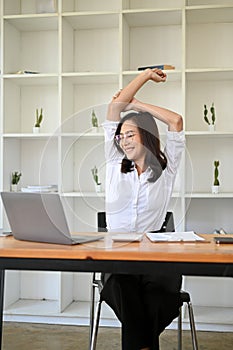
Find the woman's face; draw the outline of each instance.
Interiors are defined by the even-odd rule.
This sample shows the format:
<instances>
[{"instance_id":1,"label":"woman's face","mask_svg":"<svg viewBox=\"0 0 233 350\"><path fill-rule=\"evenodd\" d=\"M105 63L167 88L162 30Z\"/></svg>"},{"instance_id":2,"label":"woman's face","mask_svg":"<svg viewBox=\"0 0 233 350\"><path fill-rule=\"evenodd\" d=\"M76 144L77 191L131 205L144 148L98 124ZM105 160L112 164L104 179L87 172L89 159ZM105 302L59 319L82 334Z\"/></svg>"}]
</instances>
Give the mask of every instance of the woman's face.
<instances>
[{"instance_id":1,"label":"woman's face","mask_svg":"<svg viewBox=\"0 0 233 350\"><path fill-rule=\"evenodd\" d=\"M132 121L130 120L126 120L122 125L120 133L120 140L119 144L128 159L133 161L136 163L145 159L146 151L145 147L142 143L138 128L136 124Z\"/></svg>"}]
</instances>

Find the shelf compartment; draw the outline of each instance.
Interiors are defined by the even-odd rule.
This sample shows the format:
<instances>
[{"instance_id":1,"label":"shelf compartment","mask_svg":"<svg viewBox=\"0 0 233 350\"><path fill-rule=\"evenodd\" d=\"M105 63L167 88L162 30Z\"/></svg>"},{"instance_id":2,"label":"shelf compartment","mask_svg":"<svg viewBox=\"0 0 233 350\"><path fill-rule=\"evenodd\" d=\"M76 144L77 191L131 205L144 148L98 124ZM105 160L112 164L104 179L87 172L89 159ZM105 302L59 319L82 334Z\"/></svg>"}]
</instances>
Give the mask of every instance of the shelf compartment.
<instances>
[{"instance_id":1,"label":"shelf compartment","mask_svg":"<svg viewBox=\"0 0 233 350\"><path fill-rule=\"evenodd\" d=\"M62 55L63 67L62 69L64 73L75 72L84 72L88 73L93 72L119 72L119 30L118 26L119 22L119 16L115 14L113 15L105 14L107 15L79 16L67 16L63 17L62 26ZM68 36L70 40L66 40Z\"/></svg>"},{"instance_id":2,"label":"shelf compartment","mask_svg":"<svg viewBox=\"0 0 233 350\"><path fill-rule=\"evenodd\" d=\"M18 15L29 14L33 14L37 13L37 7L36 0L29 0L31 1L25 0L3 0L3 11L4 15ZM54 1L55 3L57 2L55 1Z\"/></svg>"},{"instance_id":3,"label":"shelf compartment","mask_svg":"<svg viewBox=\"0 0 233 350\"><path fill-rule=\"evenodd\" d=\"M232 22L232 19L233 1L231 0L228 3L224 1L224 4L214 4L212 5L210 4L198 6L198 2L197 4L196 1L194 6L187 6L186 9L187 19L187 23L206 23L211 22L209 23L228 22Z\"/></svg>"},{"instance_id":4,"label":"shelf compartment","mask_svg":"<svg viewBox=\"0 0 233 350\"><path fill-rule=\"evenodd\" d=\"M58 19L53 17L49 18L36 18L13 18L4 20L4 68L3 70L5 74L18 72L23 70L34 71L41 73L58 73Z\"/></svg>"},{"instance_id":5,"label":"shelf compartment","mask_svg":"<svg viewBox=\"0 0 233 350\"><path fill-rule=\"evenodd\" d=\"M49 15L41 15L15 16L4 16L4 22L7 22L20 32L41 31L57 31L58 29L58 16L53 14Z\"/></svg>"},{"instance_id":6,"label":"shelf compartment","mask_svg":"<svg viewBox=\"0 0 233 350\"><path fill-rule=\"evenodd\" d=\"M229 44L233 35L233 7L218 9L200 9L187 11L186 15L187 19L186 44L186 69L211 68L232 68L233 56L233 52L231 47Z\"/></svg>"},{"instance_id":7,"label":"shelf compartment","mask_svg":"<svg viewBox=\"0 0 233 350\"><path fill-rule=\"evenodd\" d=\"M208 105L208 111L214 101L216 116L215 129L217 133L224 137L225 133L230 134L233 132L233 123L231 110L233 85L233 79L228 79L233 76L231 71L230 74L226 72L222 74L221 81L221 86L219 83L219 77L221 76L221 72L212 72L212 79L208 79L210 73L198 73L198 79L195 79L196 75L192 73L188 74L186 82L186 129L189 133L191 130L202 131L200 132L208 131L208 126L204 119L204 104ZM211 116L210 111L207 117Z\"/></svg>"},{"instance_id":8,"label":"shelf compartment","mask_svg":"<svg viewBox=\"0 0 233 350\"><path fill-rule=\"evenodd\" d=\"M68 138L62 138L62 164L61 162L62 170L62 192L79 192L83 193L95 191L95 185L92 177L91 170L96 164L99 171L99 179L104 189L105 185L105 171L104 146L104 139L90 139L82 138L78 139Z\"/></svg>"},{"instance_id":9,"label":"shelf compartment","mask_svg":"<svg viewBox=\"0 0 233 350\"><path fill-rule=\"evenodd\" d=\"M233 64L232 67L228 68L219 68L221 67L213 68L202 68L190 69L186 69L186 80L189 81L215 81L219 80L223 81L228 80L233 80Z\"/></svg>"},{"instance_id":10,"label":"shelf compartment","mask_svg":"<svg viewBox=\"0 0 233 350\"><path fill-rule=\"evenodd\" d=\"M182 43L182 36L181 11L148 11L150 12L138 13L123 13L123 20L122 41L123 45L123 71L134 71L138 69L138 67L159 64L172 64L176 69L180 70L182 65L181 61ZM163 47L163 50L157 50L157 47ZM148 52L150 57L148 60ZM164 41L167 44L164 46Z\"/></svg>"},{"instance_id":11,"label":"shelf compartment","mask_svg":"<svg viewBox=\"0 0 233 350\"><path fill-rule=\"evenodd\" d=\"M217 199L213 198L193 198L191 200L186 198L186 230L193 230L200 233L213 233L215 229L223 228L227 233L233 233L233 226L231 220L228 219L232 217L232 198L221 198Z\"/></svg>"},{"instance_id":12,"label":"shelf compartment","mask_svg":"<svg viewBox=\"0 0 233 350\"><path fill-rule=\"evenodd\" d=\"M4 190L10 190L10 183L11 173L15 171L21 172L22 176L19 185L21 187L25 187L29 185L43 185L58 184L58 143L56 138L49 141L46 139L36 139L32 141L31 139L4 138L3 165L3 186Z\"/></svg>"},{"instance_id":13,"label":"shelf compartment","mask_svg":"<svg viewBox=\"0 0 233 350\"><path fill-rule=\"evenodd\" d=\"M74 0L72 1L62 1L62 11L65 12L91 12L96 11L94 12L107 11L119 11L121 7L121 1L119 0L103 0L99 1L87 0Z\"/></svg>"},{"instance_id":14,"label":"shelf compartment","mask_svg":"<svg viewBox=\"0 0 233 350\"><path fill-rule=\"evenodd\" d=\"M45 78L17 77L14 79L4 79L4 120L3 127L4 133L32 133L32 129L35 123L35 118L36 108L43 108L44 119L41 125L41 133L54 133L59 125L58 102L58 86L56 78ZM50 84L47 84L49 80Z\"/></svg>"},{"instance_id":15,"label":"shelf compartment","mask_svg":"<svg viewBox=\"0 0 233 350\"><path fill-rule=\"evenodd\" d=\"M92 110L94 110L98 119L99 126L106 118L107 110L107 106L111 98L119 88L118 82L115 81L115 77L112 82L103 83L97 79L90 81L89 77L80 79L78 78L72 78L64 77L62 81L62 129L63 133L71 132L86 133L90 133L92 130L91 118Z\"/></svg>"},{"instance_id":16,"label":"shelf compartment","mask_svg":"<svg viewBox=\"0 0 233 350\"><path fill-rule=\"evenodd\" d=\"M128 9L135 10L137 9L141 11L147 9L155 9L174 8L181 8L183 5L183 1L181 0L175 0L171 1L167 0L144 0L143 2L140 0L123 0L123 9Z\"/></svg>"},{"instance_id":17,"label":"shelf compartment","mask_svg":"<svg viewBox=\"0 0 233 350\"><path fill-rule=\"evenodd\" d=\"M219 160L220 162L219 170L220 192L216 197L221 196L221 193L233 193L232 176L232 172L229 167L232 160L233 138L230 137L226 138L202 138L201 143L199 138L187 138L186 145L187 149L186 154L186 192L191 193L209 193L211 198L215 196L211 194L211 187L213 184L214 160Z\"/></svg>"}]
</instances>

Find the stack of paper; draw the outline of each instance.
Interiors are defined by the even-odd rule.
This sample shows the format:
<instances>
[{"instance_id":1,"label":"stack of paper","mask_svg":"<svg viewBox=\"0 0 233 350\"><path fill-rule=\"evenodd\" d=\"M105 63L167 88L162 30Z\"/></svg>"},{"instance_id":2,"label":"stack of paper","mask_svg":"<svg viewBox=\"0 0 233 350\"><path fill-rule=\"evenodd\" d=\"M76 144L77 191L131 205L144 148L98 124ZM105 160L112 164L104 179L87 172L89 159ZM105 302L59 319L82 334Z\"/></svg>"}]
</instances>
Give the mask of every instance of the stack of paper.
<instances>
[{"instance_id":1,"label":"stack of paper","mask_svg":"<svg viewBox=\"0 0 233 350\"><path fill-rule=\"evenodd\" d=\"M29 185L31 186L22 187L21 190L23 192L33 192L31 193L40 192L57 192L58 190L58 186L56 185Z\"/></svg>"},{"instance_id":2,"label":"stack of paper","mask_svg":"<svg viewBox=\"0 0 233 350\"><path fill-rule=\"evenodd\" d=\"M152 242L180 242L184 241L185 242L189 242L204 241L204 238L201 237L192 231L188 231L186 232L169 232L159 233L151 232L147 232L146 235Z\"/></svg>"}]
</instances>

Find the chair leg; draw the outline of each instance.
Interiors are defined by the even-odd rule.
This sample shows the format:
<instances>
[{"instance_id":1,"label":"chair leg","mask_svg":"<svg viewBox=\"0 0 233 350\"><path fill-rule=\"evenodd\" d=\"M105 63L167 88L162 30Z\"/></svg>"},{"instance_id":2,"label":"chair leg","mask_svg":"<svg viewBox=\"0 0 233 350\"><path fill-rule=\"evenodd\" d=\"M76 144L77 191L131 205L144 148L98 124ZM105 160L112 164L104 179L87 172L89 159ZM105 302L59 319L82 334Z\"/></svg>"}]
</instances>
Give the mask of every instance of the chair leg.
<instances>
[{"instance_id":1,"label":"chair leg","mask_svg":"<svg viewBox=\"0 0 233 350\"><path fill-rule=\"evenodd\" d=\"M95 283L95 275L94 273L93 278L91 292L91 300L90 317L90 341L91 341L93 329L94 318L95 306L95 288L96 290Z\"/></svg>"},{"instance_id":2,"label":"chair leg","mask_svg":"<svg viewBox=\"0 0 233 350\"><path fill-rule=\"evenodd\" d=\"M193 350L198 350L198 344L196 331L194 317L193 308L191 302L186 303L188 304L189 317L190 323L191 332L192 338Z\"/></svg>"},{"instance_id":3,"label":"chair leg","mask_svg":"<svg viewBox=\"0 0 233 350\"><path fill-rule=\"evenodd\" d=\"M178 323L178 350L182 350L182 308L181 306L179 310Z\"/></svg>"},{"instance_id":4,"label":"chair leg","mask_svg":"<svg viewBox=\"0 0 233 350\"><path fill-rule=\"evenodd\" d=\"M91 334L90 345L90 350L95 350L96 348L97 336L99 323L101 308L102 300L100 299L97 304L96 308L95 319L94 317L93 329Z\"/></svg>"}]
</instances>

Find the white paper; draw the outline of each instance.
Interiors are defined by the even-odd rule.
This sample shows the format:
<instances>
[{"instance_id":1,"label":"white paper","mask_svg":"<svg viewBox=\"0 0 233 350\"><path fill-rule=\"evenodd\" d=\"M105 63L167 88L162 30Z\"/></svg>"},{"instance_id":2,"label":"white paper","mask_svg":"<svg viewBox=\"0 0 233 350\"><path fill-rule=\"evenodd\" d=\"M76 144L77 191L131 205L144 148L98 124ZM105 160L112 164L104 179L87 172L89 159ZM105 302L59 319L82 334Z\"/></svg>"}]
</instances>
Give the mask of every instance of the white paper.
<instances>
[{"instance_id":1,"label":"white paper","mask_svg":"<svg viewBox=\"0 0 233 350\"><path fill-rule=\"evenodd\" d=\"M188 231L184 232L169 232L159 233L147 232L146 235L152 242L164 242L162 241L169 242L182 242L180 241L188 242L203 241L204 239L196 234L192 231Z\"/></svg>"}]
</instances>

